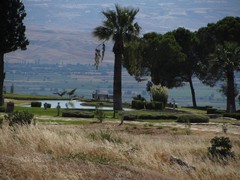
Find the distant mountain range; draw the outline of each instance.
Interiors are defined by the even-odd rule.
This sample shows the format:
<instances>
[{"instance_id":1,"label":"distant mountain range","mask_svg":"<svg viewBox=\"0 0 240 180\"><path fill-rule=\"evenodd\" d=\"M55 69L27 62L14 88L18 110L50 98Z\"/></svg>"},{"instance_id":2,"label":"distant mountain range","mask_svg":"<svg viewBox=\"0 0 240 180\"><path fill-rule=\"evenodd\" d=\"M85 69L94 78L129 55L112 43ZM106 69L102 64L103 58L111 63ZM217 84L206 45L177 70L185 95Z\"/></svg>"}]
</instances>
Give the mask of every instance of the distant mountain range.
<instances>
[{"instance_id":1,"label":"distant mountain range","mask_svg":"<svg viewBox=\"0 0 240 180\"><path fill-rule=\"evenodd\" d=\"M67 0L23 0L27 14L25 22L27 29L26 34L30 44L26 51L18 51L7 54L5 60L11 62L22 61L31 62L40 61L46 63L73 63L94 64L94 49L100 42L92 37L91 33L94 27L101 25L103 18L100 11L113 8L115 3L125 6L129 6L140 9L136 20L142 28L142 33L153 31L163 33L180 27L184 27L194 31L208 23L214 22L226 16L240 16L240 0L131 0L122 0L118 1L114 0L83 0L79 1ZM107 63L113 63L113 55L111 51L112 45L110 41L107 45L107 51L105 59Z\"/></svg>"}]
</instances>

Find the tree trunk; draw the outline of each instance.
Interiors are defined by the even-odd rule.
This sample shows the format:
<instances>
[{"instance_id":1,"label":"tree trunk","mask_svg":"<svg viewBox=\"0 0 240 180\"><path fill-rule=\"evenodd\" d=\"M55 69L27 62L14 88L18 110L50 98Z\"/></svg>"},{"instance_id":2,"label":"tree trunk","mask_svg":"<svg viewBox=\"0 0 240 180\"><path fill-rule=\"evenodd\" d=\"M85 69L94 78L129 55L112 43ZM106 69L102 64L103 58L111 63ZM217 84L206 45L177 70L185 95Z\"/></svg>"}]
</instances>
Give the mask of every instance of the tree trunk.
<instances>
[{"instance_id":1,"label":"tree trunk","mask_svg":"<svg viewBox=\"0 0 240 180\"><path fill-rule=\"evenodd\" d=\"M234 72L230 67L227 71L226 75L227 77L226 76L227 80L227 112L232 112L236 111L235 98L235 89L234 85L235 87L234 82Z\"/></svg>"},{"instance_id":2,"label":"tree trunk","mask_svg":"<svg viewBox=\"0 0 240 180\"><path fill-rule=\"evenodd\" d=\"M189 82L191 91L192 99L193 107L196 108L197 106L195 92L193 85L192 78L193 77L189 76Z\"/></svg>"},{"instance_id":3,"label":"tree trunk","mask_svg":"<svg viewBox=\"0 0 240 180\"><path fill-rule=\"evenodd\" d=\"M116 42L114 45L113 51L115 55L114 70L114 74L113 91L114 111L122 110L122 62L123 46L122 42Z\"/></svg>"},{"instance_id":4,"label":"tree trunk","mask_svg":"<svg viewBox=\"0 0 240 180\"><path fill-rule=\"evenodd\" d=\"M4 54L2 53L0 53L0 106L3 106L4 102L3 91L3 85L5 76L4 69Z\"/></svg>"}]
</instances>

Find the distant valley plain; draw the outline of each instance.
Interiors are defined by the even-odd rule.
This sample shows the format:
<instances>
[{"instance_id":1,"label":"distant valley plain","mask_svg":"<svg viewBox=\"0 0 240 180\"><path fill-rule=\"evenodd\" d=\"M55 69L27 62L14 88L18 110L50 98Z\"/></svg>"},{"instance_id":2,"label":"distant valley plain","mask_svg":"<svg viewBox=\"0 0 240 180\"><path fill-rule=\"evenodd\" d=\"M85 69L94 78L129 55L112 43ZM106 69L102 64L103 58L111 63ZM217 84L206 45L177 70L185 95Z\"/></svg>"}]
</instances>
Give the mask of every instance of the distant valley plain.
<instances>
[{"instance_id":1,"label":"distant valley plain","mask_svg":"<svg viewBox=\"0 0 240 180\"><path fill-rule=\"evenodd\" d=\"M96 92L96 90L100 93L113 95L113 65L108 63L100 65L98 71L93 64L63 64L59 63L53 64L43 64L39 62L31 63L21 63L5 63L6 75L5 85L7 92L10 92L10 87L14 84L14 93L23 94L46 95L54 96L54 92L60 92L64 90L69 90L77 88L76 95L80 97L88 98L92 99L92 93ZM216 108L225 109L226 99L219 91L219 86L212 88L205 86L195 78L194 83L198 106L212 106ZM124 68L122 77L123 85L123 102L131 102L132 98L137 95L140 94L146 98L146 100L150 100L150 96L146 90L146 81L138 83L134 78L129 75ZM169 103L174 101L181 106L191 106L191 95L189 87L187 83L184 87L171 89L169 91ZM237 81L240 82L240 77L238 73ZM238 101L236 101L238 109L239 109Z\"/></svg>"}]
</instances>

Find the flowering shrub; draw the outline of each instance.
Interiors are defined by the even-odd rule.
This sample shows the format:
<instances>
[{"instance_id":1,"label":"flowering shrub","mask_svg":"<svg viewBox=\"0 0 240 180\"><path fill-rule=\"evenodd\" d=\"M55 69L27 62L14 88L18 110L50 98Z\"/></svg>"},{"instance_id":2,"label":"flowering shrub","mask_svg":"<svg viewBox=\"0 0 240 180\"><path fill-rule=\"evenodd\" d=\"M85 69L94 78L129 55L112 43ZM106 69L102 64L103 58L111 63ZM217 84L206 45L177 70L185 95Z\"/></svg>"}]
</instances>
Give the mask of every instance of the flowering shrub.
<instances>
[{"instance_id":1,"label":"flowering shrub","mask_svg":"<svg viewBox=\"0 0 240 180\"><path fill-rule=\"evenodd\" d=\"M153 101L157 101L162 102L164 107L166 106L168 99L168 88L164 86L158 85L152 85L150 88L150 92L152 96L153 100Z\"/></svg>"}]
</instances>

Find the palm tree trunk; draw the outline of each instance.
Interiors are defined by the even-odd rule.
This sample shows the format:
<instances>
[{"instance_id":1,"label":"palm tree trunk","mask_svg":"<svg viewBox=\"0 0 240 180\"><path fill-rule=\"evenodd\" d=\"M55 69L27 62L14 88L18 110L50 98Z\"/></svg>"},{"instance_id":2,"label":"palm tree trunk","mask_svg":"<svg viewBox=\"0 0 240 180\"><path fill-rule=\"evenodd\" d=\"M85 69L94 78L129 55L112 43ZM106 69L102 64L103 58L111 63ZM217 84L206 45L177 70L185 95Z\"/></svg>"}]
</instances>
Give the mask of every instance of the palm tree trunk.
<instances>
[{"instance_id":1,"label":"palm tree trunk","mask_svg":"<svg viewBox=\"0 0 240 180\"><path fill-rule=\"evenodd\" d=\"M193 107L196 108L197 106L195 92L192 80L192 78L193 77L189 76L189 81L188 79L190 86L192 98Z\"/></svg>"},{"instance_id":2,"label":"palm tree trunk","mask_svg":"<svg viewBox=\"0 0 240 180\"><path fill-rule=\"evenodd\" d=\"M5 77L4 68L4 54L2 53L0 53L0 106L3 106L4 102L3 93L3 85Z\"/></svg>"},{"instance_id":3,"label":"palm tree trunk","mask_svg":"<svg viewBox=\"0 0 240 180\"><path fill-rule=\"evenodd\" d=\"M118 42L115 42L113 49L114 54L115 54L114 70L114 74L113 91L114 111L122 110L122 59L123 49L123 45L122 41Z\"/></svg>"},{"instance_id":4,"label":"palm tree trunk","mask_svg":"<svg viewBox=\"0 0 240 180\"><path fill-rule=\"evenodd\" d=\"M122 110L122 65L121 61L122 59L122 55L116 54L115 55L114 72L114 81L113 90L114 106L114 110Z\"/></svg>"},{"instance_id":5,"label":"palm tree trunk","mask_svg":"<svg viewBox=\"0 0 240 180\"><path fill-rule=\"evenodd\" d=\"M232 112L236 111L235 98L235 94L234 79L234 73L232 69L230 69L232 68L228 69L226 74L227 76L227 112Z\"/></svg>"}]
</instances>

